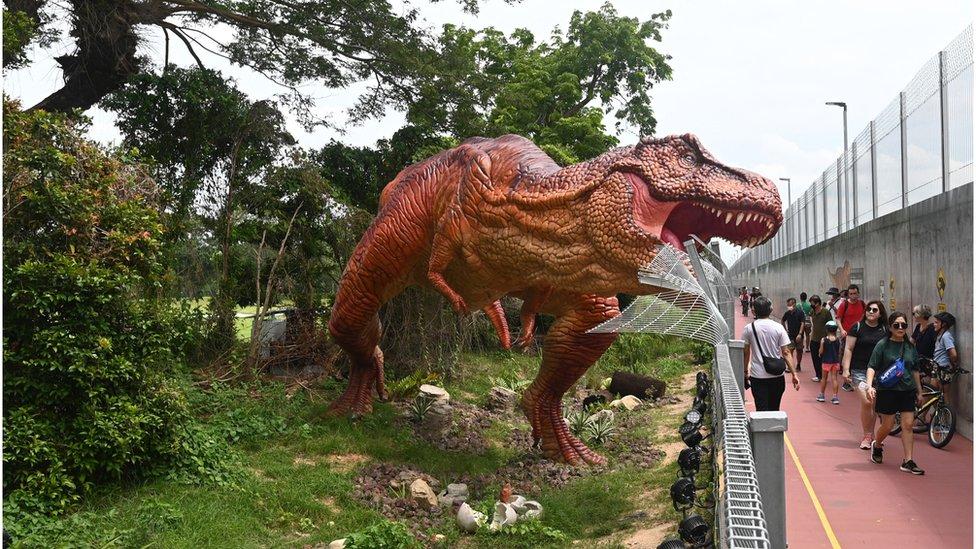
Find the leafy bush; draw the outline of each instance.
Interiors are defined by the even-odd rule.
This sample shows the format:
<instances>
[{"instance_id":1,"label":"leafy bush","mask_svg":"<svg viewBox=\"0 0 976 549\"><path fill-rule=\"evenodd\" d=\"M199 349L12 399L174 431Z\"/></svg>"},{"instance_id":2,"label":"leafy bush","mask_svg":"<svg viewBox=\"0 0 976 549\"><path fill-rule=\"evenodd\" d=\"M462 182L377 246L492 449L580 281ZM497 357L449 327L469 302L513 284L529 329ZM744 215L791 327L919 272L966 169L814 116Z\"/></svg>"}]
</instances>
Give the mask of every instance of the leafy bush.
<instances>
[{"instance_id":1,"label":"leafy bush","mask_svg":"<svg viewBox=\"0 0 976 549\"><path fill-rule=\"evenodd\" d=\"M588 421L586 425L585 432L586 438L588 442L598 445L606 443L615 432L615 428L613 424L613 420L607 416L600 416L594 420Z\"/></svg>"},{"instance_id":2,"label":"leafy bush","mask_svg":"<svg viewBox=\"0 0 976 549\"><path fill-rule=\"evenodd\" d=\"M507 548L535 548L549 546L565 546L568 541L568 536L560 530L547 526L540 519L522 519L514 524L501 529L495 532L490 532L486 530L478 530L477 537L491 540L495 543Z\"/></svg>"},{"instance_id":3,"label":"leafy bush","mask_svg":"<svg viewBox=\"0 0 976 549\"><path fill-rule=\"evenodd\" d=\"M418 549L422 547L419 541L411 535L406 526L398 522L384 520L373 525L364 530L355 533L346 538L345 549Z\"/></svg>"},{"instance_id":4,"label":"leafy bush","mask_svg":"<svg viewBox=\"0 0 976 549\"><path fill-rule=\"evenodd\" d=\"M524 392L532 382L532 380L523 378L524 377L515 372L504 374L498 377L490 377L489 382L494 386L506 388L520 394Z\"/></svg>"},{"instance_id":5,"label":"leafy bush","mask_svg":"<svg viewBox=\"0 0 976 549\"><path fill-rule=\"evenodd\" d=\"M4 102L4 257L3 268L4 472L5 510L14 514L61 511L98 483L134 474L158 472L193 455L198 442L184 394L173 381L178 365L199 339L191 311L158 299L166 266L161 240L162 224L154 203L155 186L139 167L124 157L110 156L78 136L75 124L62 116L42 112L20 113L14 103ZM219 452L196 457L194 470L220 470Z\"/></svg>"},{"instance_id":6,"label":"leafy bush","mask_svg":"<svg viewBox=\"0 0 976 549\"><path fill-rule=\"evenodd\" d=\"M434 401L433 399L423 394L418 394L410 405L409 410L411 420L417 423L422 423L427 414L430 410Z\"/></svg>"}]
</instances>

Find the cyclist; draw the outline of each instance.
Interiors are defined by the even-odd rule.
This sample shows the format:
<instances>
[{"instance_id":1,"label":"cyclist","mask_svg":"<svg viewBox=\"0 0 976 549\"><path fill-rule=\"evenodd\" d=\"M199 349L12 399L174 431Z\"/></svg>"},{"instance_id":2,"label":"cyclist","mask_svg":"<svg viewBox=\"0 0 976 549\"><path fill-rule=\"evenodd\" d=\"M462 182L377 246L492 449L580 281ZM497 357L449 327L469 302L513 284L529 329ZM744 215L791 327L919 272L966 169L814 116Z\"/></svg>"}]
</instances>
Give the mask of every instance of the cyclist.
<instances>
[{"instance_id":1,"label":"cyclist","mask_svg":"<svg viewBox=\"0 0 976 549\"><path fill-rule=\"evenodd\" d=\"M877 438L871 445L871 461L878 464L882 463L884 441L892 429L896 412L901 412L901 435L904 457L900 470L916 475L923 475L924 471L913 461L913 450L914 434L912 430L916 402L921 403L923 396L918 365L919 361L917 352L907 337L908 319L906 314L897 311L889 314L888 323L891 330L889 337L881 340L876 346L869 361L867 372L868 397L875 403L875 411L881 416L881 425L877 433ZM893 387L874 387L875 383L900 358L904 365L904 375L900 376Z\"/></svg>"},{"instance_id":2,"label":"cyclist","mask_svg":"<svg viewBox=\"0 0 976 549\"><path fill-rule=\"evenodd\" d=\"M864 315L860 322L856 323L848 333L847 345L844 351L842 367L844 380L855 387L860 401L860 419L863 431L863 437L860 443L860 449L870 450L877 418L873 405L868 396L866 382L868 364L872 353L878 342L888 336L885 306L880 300L871 300L866 305Z\"/></svg>"}]
</instances>

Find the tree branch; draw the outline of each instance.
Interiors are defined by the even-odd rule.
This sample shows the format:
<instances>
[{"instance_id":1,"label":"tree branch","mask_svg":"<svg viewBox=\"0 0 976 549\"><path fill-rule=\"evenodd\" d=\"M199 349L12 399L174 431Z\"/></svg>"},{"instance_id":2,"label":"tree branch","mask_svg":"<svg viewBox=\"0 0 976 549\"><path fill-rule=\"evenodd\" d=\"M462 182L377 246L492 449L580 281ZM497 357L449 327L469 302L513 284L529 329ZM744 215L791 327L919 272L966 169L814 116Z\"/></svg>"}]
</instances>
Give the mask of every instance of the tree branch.
<instances>
[{"instance_id":1,"label":"tree branch","mask_svg":"<svg viewBox=\"0 0 976 549\"><path fill-rule=\"evenodd\" d=\"M171 30L174 34L184 42L188 50L195 60L199 68L204 71L206 68L192 46L187 36L182 32L180 28L166 21L161 21L157 23L166 31L167 29ZM168 44L168 35L167 37L167 46ZM168 48L167 50L167 58L168 56Z\"/></svg>"}]
</instances>

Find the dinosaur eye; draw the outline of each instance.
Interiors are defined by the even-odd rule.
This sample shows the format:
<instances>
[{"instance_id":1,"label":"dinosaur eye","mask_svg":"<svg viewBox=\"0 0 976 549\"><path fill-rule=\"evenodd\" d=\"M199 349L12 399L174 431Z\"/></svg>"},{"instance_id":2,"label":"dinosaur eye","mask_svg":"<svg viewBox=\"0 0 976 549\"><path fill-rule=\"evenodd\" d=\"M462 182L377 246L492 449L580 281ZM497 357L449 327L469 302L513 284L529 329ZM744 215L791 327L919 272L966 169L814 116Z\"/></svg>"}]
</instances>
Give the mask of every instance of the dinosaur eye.
<instances>
[{"instance_id":1,"label":"dinosaur eye","mask_svg":"<svg viewBox=\"0 0 976 549\"><path fill-rule=\"evenodd\" d=\"M690 154L686 154L679 159L679 163L682 167L689 168L693 167L695 164L695 159L693 155L689 153Z\"/></svg>"}]
</instances>

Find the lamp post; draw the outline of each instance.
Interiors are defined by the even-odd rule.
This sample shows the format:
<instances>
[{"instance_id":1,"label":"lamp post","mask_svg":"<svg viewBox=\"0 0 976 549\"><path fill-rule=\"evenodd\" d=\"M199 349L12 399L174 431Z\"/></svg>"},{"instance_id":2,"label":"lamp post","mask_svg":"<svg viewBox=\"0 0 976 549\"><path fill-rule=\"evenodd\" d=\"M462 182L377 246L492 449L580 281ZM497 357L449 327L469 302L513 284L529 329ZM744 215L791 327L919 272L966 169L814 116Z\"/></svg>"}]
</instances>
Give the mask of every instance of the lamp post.
<instances>
[{"instance_id":1,"label":"lamp post","mask_svg":"<svg viewBox=\"0 0 976 549\"><path fill-rule=\"evenodd\" d=\"M845 193L850 191L847 174L848 158L848 139L847 116L847 106L846 102L825 102L826 105L842 107L843 111L843 134L844 138L843 159L843 176L844 192L838 195L846 198ZM846 207L846 199L844 203Z\"/></svg>"},{"instance_id":2,"label":"lamp post","mask_svg":"<svg viewBox=\"0 0 976 549\"><path fill-rule=\"evenodd\" d=\"M786 207L786 209L788 209L792 202L791 193L791 178L779 178L780 181L783 181L787 183L788 189L788 199Z\"/></svg>"}]
</instances>

